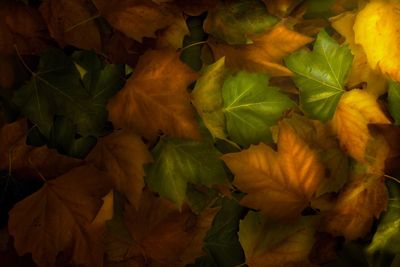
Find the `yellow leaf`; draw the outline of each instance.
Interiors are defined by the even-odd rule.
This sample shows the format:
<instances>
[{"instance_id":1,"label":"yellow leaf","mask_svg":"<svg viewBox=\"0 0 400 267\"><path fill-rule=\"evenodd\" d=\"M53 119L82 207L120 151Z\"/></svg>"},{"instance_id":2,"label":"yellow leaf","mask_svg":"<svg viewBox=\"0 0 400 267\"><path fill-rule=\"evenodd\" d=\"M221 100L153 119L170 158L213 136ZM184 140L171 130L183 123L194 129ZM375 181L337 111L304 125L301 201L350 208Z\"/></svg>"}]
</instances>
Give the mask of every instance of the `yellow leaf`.
<instances>
[{"instance_id":1,"label":"yellow leaf","mask_svg":"<svg viewBox=\"0 0 400 267\"><path fill-rule=\"evenodd\" d=\"M198 127L190 101L190 96L186 89L189 84L196 79L197 74L186 65L179 60L179 54L171 50L148 50L139 60L133 74L127 82L124 88L120 91L109 101L108 105L109 115L113 123L117 128L134 129L149 140L153 140L158 135L160 130L165 134L172 137L187 138L199 138Z\"/></svg>"},{"instance_id":2,"label":"yellow leaf","mask_svg":"<svg viewBox=\"0 0 400 267\"><path fill-rule=\"evenodd\" d=\"M320 184L324 179L324 169L317 157L314 151L311 150L302 139L297 136L291 127L285 124L281 124L278 139L278 152L276 152L270 147L262 143L237 153L225 154L222 158L235 175L233 183L236 186L243 192L247 193L241 201L242 204L251 208L258 209L268 217L279 219L289 219L299 217L303 209L307 207L311 199L313 199Z\"/></svg>"},{"instance_id":3,"label":"yellow leaf","mask_svg":"<svg viewBox=\"0 0 400 267\"><path fill-rule=\"evenodd\" d=\"M359 86L363 83L366 83L365 91L369 92L373 94L377 97L385 93L386 91L386 80L380 72L372 69L368 63L367 57L362 46L355 43L353 26L356 18L356 14L352 12L346 12L330 19L332 23L332 27L337 31L345 38L345 42L348 44L351 49L352 54L354 55L353 60L352 66L347 82L348 87L352 87Z\"/></svg>"},{"instance_id":4,"label":"yellow leaf","mask_svg":"<svg viewBox=\"0 0 400 267\"><path fill-rule=\"evenodd\" d=\"M157 43L157 47L162 48L166 48L170 47L171 48L178 49L182 48L184 37L190 33L186 23L185 19L182 14L177 14L172 24L158 34Z\"/></svg>"},{"instance_id":5,"label":"yellow leaf","mask_svg":"<svg viewBox=\"0 0 400 267\"><path fill-rule=\"evenodd\" d=\"M380 215L386 208L388 199L388 195L386 187L382 179L378 176L367 174L362 175L364 176L353 178L353 181L346 185L339 195L337 202L331 211L322 219L321 230L328 232L335 236L344 236L349 241L362 237L370 231L372 224L374 218L378 219Z\"/></svg>"},{"instance_id":6,"label":"yellow leaf","mask_svg":"<svg viewBox=\"0 0 400 267\"><path fill-rule=\"evenodd\" d=\"M400 33L398 30L400 25L400 14L398 11L400 8L400 3L397 1L376 0L369 3L358 13L354 23L355 42L363 47L367 57L368 62L372 69L378 70L387 75L393 80L400 81L400 64L398 60L393 60L400 57L400 48L398 44Z\"/></svg>"},{"instance_id":7,"label":"yellow leaf","mask_svg":"<svg viewBox=\"0 0 400 267\"><path fill-rule=\"evenodd\" d=\"M148 149L138 135L125 131L118 131L106 137L99 139L96 146L87 157L87 160L94 163L96 167L108 173L113 180L116 189L124 194L133 206L137 206L141 197L142 192L144 185L143 177L145 173L144 172L143 165L151 162L152 158Z\"/></svg>"},{"instance_id":8,"label":"yellow leaf","mask_svg":"<svg viewBox=\"0 0 400 267\"><path fill-rule=\"evenodd\" d=\"M343 148L352 157L358 161L363 162L369 162L365 156L367 146L372 137L368 129L368 123L391 123L380 108L374 96L371 94L362 90L355 89L344 93L338 105L334 116L331 122L333 129L336 133Z\"/></svg>"},{"instance_id":9,"label":"yellow leaf","mask_svg":"<svg viewBox=\"0 0 400 267\"><path fill-rule=\"evenodd\" d=\"M312 38L300 34L291 30L282 24L278 24L273 28L265 33L252 37L253 44L245 45L228 45L220 43L210 39L209 43L211 47L215 59L225 57L227 67L254 72L265 72L273 76L288 76L292 74L291 71L282 65L282 58L300 48L313 40Z\"/></svg>"},{"instance_id":10,"label":"yellow leaf","mask_svg":"<svg viewBox=\"0 0 400 267\"><path fill-rule=\"evenodd\" d=\"M71 253L71 260L77 264L84 264L91 267L100 267L103 263L102 257L103 252L96 254L97 250L92 250L93 245L90 240L96 238L89 235L88 228L102 206L102 198L111 190L112 184L108 177L92 166L88 165L76 168L65 174L53 180L49 181L38 191L15 205L9 214L9 232L14 237L16 249L20 255L31 253L34 260L40 267L53 267L59 252Z\"/></svg>"}]
</instances>

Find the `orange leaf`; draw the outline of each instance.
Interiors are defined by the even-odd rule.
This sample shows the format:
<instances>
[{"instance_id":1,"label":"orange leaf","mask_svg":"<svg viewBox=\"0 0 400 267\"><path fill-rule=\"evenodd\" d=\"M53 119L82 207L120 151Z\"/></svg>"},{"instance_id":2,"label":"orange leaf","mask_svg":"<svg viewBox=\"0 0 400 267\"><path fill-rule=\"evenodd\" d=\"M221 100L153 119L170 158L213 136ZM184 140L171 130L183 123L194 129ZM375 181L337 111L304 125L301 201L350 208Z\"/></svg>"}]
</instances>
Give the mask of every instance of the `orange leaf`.
<instances>
[{"instance_id":1,"label":"orange leaf","mask_svg":"<svg viewBox=\"0 0 400 267\"><path fill-rule=\"evenodd\" d=\"M95 218L102 205L101 198L111 190L111 182L108 177L92 166L88 165L76 168L65 174L53 180L49 181L38 191L15 205L9 214L9 231L15 240L15 247L19 254L31 253L35 262L42 267L49 267L54 266L58 253L62 252L71 253L71 259L74 263L97 267L102 266L102 255L97 255L93 253L87 229Z\"/></svg>"},{"instance_id":2,"label":"orange leaf","mask_svg":"<svg viewBox=\"0 0 400 267\"><path fill-rule=\"evenodd\" d=\"M133 129L150 140L154 139L161 129L167 135L172 137L189 138L199 138L198 126L195 120L189 94L185 89L189 84L196 79L197 74L179 60L179 55L171 50L148 50L140 59L133 74L123 89L109 101L108 106L111 120L117 128Z\"/></svg>"},{"instance_id":3,"label":"orange leaf","mask_svg":"<svg viewBox=\"0 0 400 267\"><path fill-rule=\"evenodd\" d=\"M353 180L351 183L347 184L340 194L337 202L332 211L329 212L323 219L321 227L321 231L326 231L336 236L344 236L348 240L353 240L364 236L370 231L372 224L374 218L378 219L381 213L386 210L388 195L386 187L382 179L373 175L366 174Z\"/></svg>"},{"instance_id":4,"label":"orange leaf","mask_svg":"<svg viewBox=\"0 0 400 267\"><path fill-rule=\"evenodd\" d=\"M252 146L248 149L237 153L225 154L222 158L235 175L233 183L236 186L243 192L247 193L240 202L247 207L261 210L266 216L277 219L289 219L298 217L303 209L307 207L313 198L318 187L324 178L324 169L317 157L314 151L312 151L302 139L298 137L290 126L285 124L280 124L280 129L278 139L278 152L276 152L270 147L262 143L258 145Z\"/></svg>"},{"instance_id":5,"label":"orange leaf","mask_svg":"<svg viewBox=\"0 0 400 267\"><path fill-rule=\"evenodd\" d=\"M211 40L209 41L215 60L225 56L226 64L230 68L250 71L251 72L265 72L273 76L289 76L293 73L282 65L282 58L300 48L313 40L312 38L300 34L287 28L284 24L279 24L265 33L256 36L252 38L254 44L246 45L227 45Z\"/></svg>"}]
</instances>

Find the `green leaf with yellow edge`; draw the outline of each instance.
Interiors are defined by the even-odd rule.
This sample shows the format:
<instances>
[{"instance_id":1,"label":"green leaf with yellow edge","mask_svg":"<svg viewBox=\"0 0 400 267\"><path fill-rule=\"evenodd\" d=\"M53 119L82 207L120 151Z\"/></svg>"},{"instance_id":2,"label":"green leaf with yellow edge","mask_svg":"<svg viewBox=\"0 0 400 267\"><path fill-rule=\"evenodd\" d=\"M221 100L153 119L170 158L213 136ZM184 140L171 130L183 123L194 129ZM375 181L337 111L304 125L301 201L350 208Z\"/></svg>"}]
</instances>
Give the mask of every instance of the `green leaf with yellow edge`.
<instances>
[{"instance_id":1,"label":"green leaf with yellow edge","mask_svg":"<svg viewBox=\"0 0 400 267\"><path fill-rule=\"evenodd\" d=\"M257 267L266 266L270 267L289 266L309 266L308 256L314 243L314 230L312 226L312 219L307 218L288 224L276 223L265 218L262 214L250 211L244 219L240 222L239 239L245 253L247 263L249 267Z\"/></svg>"},{"instance_id":2,"label":"green leaf with yellow edge","mask_svg":"<svg viewBox=\"0 0 400 267\"><path fill-rule=\"evenodd\" d=\"M388 96L388 105L390 113L394 119L396 125L400 125L400 84L396 82L392 81L389 83Z\"/></svg>"},{"instance_id":3,"label":"green leaf with yellow edge","mask_svg":"<svg viewBox=\"0 0 400 267\"><path fill-rule=\"evenodd\" d=\"M235 1L225 1L220 3L217 8L209 12L204 23L204 30L217 38L224 41L229 44L246 44L253 43L249 37L251 35L258 34L263 32L274 25L278 22L278 18L268 14L266 7L260 0L237 0Z\"/></svg>"},{"instance_id":4,"label":"green leaf with yellow edge","mask_svg":"<svg viewBox=\"0 0 400 267\"><path fill-rule=\"evenodd\" d=\"M225 114L228 134L230 139L243 146L248 146L251 144L256 144L262 141L270 142L272 139L270 127L274 125L286 110L293 106L293 101L287 96L278 91L279 89L268 85L269 79L266 74L255 74L242 71L226 79L222 89L224 104L223 110Z\"/></svg>"},{"instance_id":5,"label":"green leaf with yellow edge","mask_svg":"<svg viewBox=\"0 0 400 267\"><path fill-rule=\"evenodd\" d=\"M162 196L174 202L179 207L181 207L186 198L187 184L189 182L193 184L201 184L207 186L226 183L227 179L223 164L219 158L220 154L210 143L187 140L170 139L166 138L162 138L153 150L154 163L150 165L146 166L146 176L145 180L150 189L158 193Z\"/></svg>"},{"instance_id":6,"label":"green leaf with yellow edge","mask_svg":"<svg viewBox=\"0 0 400 267\"><path fill-rule=\"evenodd\" d=\"M292 54L285 59L286 66L295 73L293 79L300 92L300 101L301 107L311 118L320 120L325 122L331 119L334 113L341 96L345 92L344 87L347 76L351 67L353 57L348 47L342 47L323 30L318 35L312 52L308 52L304 50Z\"/></svg>"},{"instance_id":7,"label":"green leaf with yellow edge","mask_svg":"<svg viewBox=\"0 0 400 267\"><path fill-rule=\"evenodd\" d=\"M203 120L207 128L214 138L227 139L227 134L225 128L225 119L223 111L223 107L222 86L227 75L227 71L225 67L225 58L221 58L216 62L203 68L201 75L197 81L194 89L191 94L192 102L200 116Z\"/></svg>"}]
</instances>

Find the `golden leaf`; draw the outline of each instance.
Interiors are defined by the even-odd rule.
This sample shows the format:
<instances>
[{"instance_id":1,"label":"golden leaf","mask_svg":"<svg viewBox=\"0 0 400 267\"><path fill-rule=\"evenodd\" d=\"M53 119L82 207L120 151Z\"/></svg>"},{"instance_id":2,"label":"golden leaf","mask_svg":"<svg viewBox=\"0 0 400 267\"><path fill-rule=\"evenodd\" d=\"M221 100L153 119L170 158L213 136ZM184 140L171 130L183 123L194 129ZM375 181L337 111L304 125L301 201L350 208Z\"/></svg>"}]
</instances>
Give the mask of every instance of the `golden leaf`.
<instances>
[{"instance_id":1,"label":"golden leaf","mask_svg":"<svg viewBox=\"0 0 400 267\"><path fill-rule=\"evenodd\" d=\"M225 154L222 158L235 175L233 183L236 186L243 192L247 193L241 201L242 204L251 208L258 209L269 217L279 219L289 219L298 217L303 209L307 207L310 201L315 195L316 190L324 179L324 169L317 157L314 151L311 150L302 139L297 136L291 127L285 124L280 124L278 143L278 152L276 152L270 147L262 143L237 153Z\"/></svg>"}]
</instances>

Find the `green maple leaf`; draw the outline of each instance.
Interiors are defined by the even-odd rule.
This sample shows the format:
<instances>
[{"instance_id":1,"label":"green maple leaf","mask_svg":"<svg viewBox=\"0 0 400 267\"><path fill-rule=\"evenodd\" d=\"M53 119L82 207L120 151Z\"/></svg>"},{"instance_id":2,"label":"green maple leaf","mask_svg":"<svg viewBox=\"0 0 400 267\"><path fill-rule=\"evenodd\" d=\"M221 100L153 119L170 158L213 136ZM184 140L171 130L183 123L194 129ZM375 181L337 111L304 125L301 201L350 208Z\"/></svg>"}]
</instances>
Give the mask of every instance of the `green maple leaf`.
<instances>
[{"instance_id":1,"label":"green maple leaf","mask_svg":"<svg viewBox=\"0 0 400 267\"><path fill-rule=\"evenodd\" d=\"M237 266L244 262L244 255L243 250L239 242L238 238L239 222L245 210L244 208L238 205L236 201L228 199L223 199L220 211L216 216L211 227L208 232L204 240L204 249L215 264L216 266L225 267Z\"/></svg>"},{"instance_id":2,"label":"green maple leaf","mask_svg":"<svg viewBox=\"0 0 400 267\"><path fill-rule=\"evenodd\" d=\"M278 88L272 87L268 85L268 76L264 74L255 74L244 72L240 72L235 75L228 77L225 82L222 89L224 104L223 110L225 114L227 129L229 136L232 140L243 146L247 146L251 144L255 144L261 141L270 141L272 140L270 127L274 125L282 115L283 112L293 106L294 103L285 95L279 92Z\"/></svg>"},{"instance_id":3,"label":"green maple leaf","mask_svg":"<svg viewBox=\"0 0 400 267\"><path fill-rule=\"evenodd\" d=\"M352 56L349 48L339 46L325 31L321 31L318 35L312 52L308 52L303 50L292 54L285 58L286 66L295 73L293 79L300 91L300 101L301 107L311 118L323 121L327 121L332 118L341 96L344 92L344 85L352 63Z\"/></svg>"},{"instance_id":4,"label":"green maple leaf","mask_svg":"<svg viewBox=\"0 0 400 267\"><path fill-rule=\"evenodd\" d=\"M226 183L227 179L223 164L219 158L220 154L212 145L207 142L200 142L189 140L183 140L162 138L158 143L152 152L154 159L154 163L150 165L146 166L146 180L147 184L152 190L157 192L162 196L176 203L178 207L181 207L186 197L187 183L200 184L207 186Z\"/></svg>"},{"instance_id":5,"label":"green maple leaf","mask_svg":"<svg viewBox=\"0 0 400 267\"><path fill-rule=\"evenodd\" d=\"M68 56L64 55L62 51L51 49L42 55L37 72L32 74L31 80L25 85L15 92L13 101L20 108L22 113L38 126L39 130L44 136L49 137L53 122L54 116L63 116L71 120L77 126L77 133L83 136L98 136L104 133L105 123L107 119L107 113L105 105L109 97L111 96L122 86L121 73L120 69L114 65L104 65L93 52L81 52L76 55L76 63ZM81 74L78 70L76 64L81 68Z\"/></svg>"},{"instance_id":6,"label":"green maple leaf","mask_svg":"<svg viewBox=\"0 0 400 267\"><path fill-rule=\"evenodd\" d=\"M400 125L400 84L396 82L391 81L389 84L388 95L388 105L390 113L394 119L395 120L395 124Z\"/></svg>"},{"instance_id":7,"label":"green maple leaf","mask_svg":"<svg viewBox=\"0 0 400 267\"><path fill-rule=\"evenodd\" d=\"M217 38L223 40L229 44L249 44L253 42L247 36L261 33L271 27L278 22L277 18L268 14L265 5L261 1L247 0L239 0L235 1L224 1L215 9L210 11L204 23L204 30Z\"/></svg>"}]
</instances>

